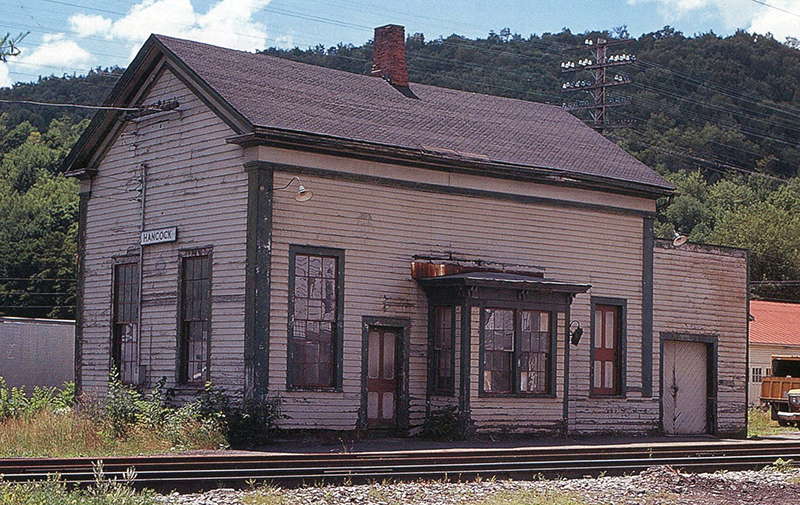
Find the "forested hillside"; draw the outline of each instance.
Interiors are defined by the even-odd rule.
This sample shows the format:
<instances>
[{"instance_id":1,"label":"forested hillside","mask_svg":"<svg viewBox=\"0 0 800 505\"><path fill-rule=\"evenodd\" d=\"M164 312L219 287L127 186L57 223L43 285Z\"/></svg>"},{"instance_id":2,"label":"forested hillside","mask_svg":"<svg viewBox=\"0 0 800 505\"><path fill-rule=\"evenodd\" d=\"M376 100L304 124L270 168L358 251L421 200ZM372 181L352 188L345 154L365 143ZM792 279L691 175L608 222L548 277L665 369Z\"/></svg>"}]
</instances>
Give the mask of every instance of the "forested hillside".
<instances>
[{"instance_id":1,"label":"forested hillside","mask_svg":"<svg viewBox=\"0 0 800 505\"><path fill-rule=\"evenodd\" d=\"M61 164L69 150L88 123L91 111L83 109L0 103L0 315L22 315L32 317L74 317L77 214L78 210L77 181L63 177ZM45 78L35 83L17 85L12 89L0 89L0 99L69 104L97 104L103 101L121 71L117 69L113 71L97 71L81 77Z\"/></svg>"},{"instance_id":2,"label":"forested hillside","mask_svg":"<svg viewBox=\"0 0 800 505\"><path fill-rule=\"evenodd\" d=\"M611 110L610 118L629 127L609 129L605 135L677 184L678 196L659 203L658 235L671 238L674 229L696 241L750 248L752 255L752 283L754 297L800 301L800 132L800 52L798 46L743 32L727 37L706 34L689 37L667 27L615 47L612 54L636 54L635 63L618 68L618 73L630 77L632 83L615 89L613 95L631 97L631 105ZM60 174L60 163L89 120L87 110L0 103L0 314L71 317L74 305L75 237L77 218L77 184ZM560 62L590 57L590 51L563 51L598 37L618 39L628 36L623 27L610 32L575 34L568 32L520 37L507 29L473 41L456 35L430 41L414 35L406 40L411 81L556 104L587 100L585 95L562 93L563 81L589 79L589 74L562 75ZM96 71L85 77L47 78L0 91L0 99L92 104L101 104L121 70ZM264 53L363 74L371 70L372 46L366 45L288 50L268 49Z\"/></svg>"}]
</instances>

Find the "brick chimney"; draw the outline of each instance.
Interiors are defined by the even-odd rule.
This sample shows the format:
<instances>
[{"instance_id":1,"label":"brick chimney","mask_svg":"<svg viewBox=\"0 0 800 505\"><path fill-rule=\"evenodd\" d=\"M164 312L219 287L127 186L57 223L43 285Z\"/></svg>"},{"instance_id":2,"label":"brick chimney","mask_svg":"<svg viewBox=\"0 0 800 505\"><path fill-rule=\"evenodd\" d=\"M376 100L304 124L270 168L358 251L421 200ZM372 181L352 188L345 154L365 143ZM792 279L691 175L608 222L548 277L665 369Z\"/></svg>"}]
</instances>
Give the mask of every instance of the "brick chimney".
<instances>
[{"instance_id":1,"label":"brick chimney","mask_svg":"<svg viewBox=\"0 0 800 505\"><path fill-rule=\"evenodd\" d=\"M371 75L388 80L392 85L404 87L408 87L408 73L405 55L405 41L404 26L390 25L375 28L373 64Z\"/></svg>"}]
</instances>

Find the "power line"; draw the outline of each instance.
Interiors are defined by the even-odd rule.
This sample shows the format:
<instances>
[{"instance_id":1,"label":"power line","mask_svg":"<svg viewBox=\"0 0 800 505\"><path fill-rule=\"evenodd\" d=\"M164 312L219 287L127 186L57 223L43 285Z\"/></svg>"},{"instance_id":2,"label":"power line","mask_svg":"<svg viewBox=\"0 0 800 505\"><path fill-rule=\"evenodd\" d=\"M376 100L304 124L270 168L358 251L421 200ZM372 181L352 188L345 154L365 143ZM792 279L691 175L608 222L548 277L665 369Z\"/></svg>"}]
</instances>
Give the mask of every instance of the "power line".
<instances>
[{"instance_id":1,"label":"power line","mask_svg":"<svg viewBox=\"0 0 800 505\"><path fill-rule=\"evenodd\" d=\"M89 109L94 110L110 110L132 112L140 110L139 108L103 106L95 105L86 105L70 103L58 103L42 102L27 100L18 100L0 99L0 103L33 105L42 106Z\"/></svg>"},{"instance_id":2,"label":"power line","mask_svg":"<svg viewBox=\"0 0 800 505\"><path fill-rule=\"evenodd\" d=\"M800 17L800 14L795 13L776 6L767 3L767 2L760 0L750 0L753 2L773 9L782 12L796 17Z\"/></svg>"}]
</instances>

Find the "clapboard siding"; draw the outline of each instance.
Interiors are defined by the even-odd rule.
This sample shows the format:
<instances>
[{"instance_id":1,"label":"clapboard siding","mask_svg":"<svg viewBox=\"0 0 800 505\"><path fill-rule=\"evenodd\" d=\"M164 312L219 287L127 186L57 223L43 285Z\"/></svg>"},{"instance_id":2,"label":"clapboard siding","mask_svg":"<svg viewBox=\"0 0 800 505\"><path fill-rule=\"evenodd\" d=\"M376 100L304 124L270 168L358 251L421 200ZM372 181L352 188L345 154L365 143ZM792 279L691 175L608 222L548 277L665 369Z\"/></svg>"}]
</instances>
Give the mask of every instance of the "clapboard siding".
<instances>
[{"instance_id":1,"label":"clapboard siding","mask_svg":"<svg viewBox=\"0 0 800 505\"><path fill-rule=\"evenodd\" d=\"M738 434L745 428L746 416L747 360L747 258L746 251L687 244L676 249L667 241L657 241L654 253L654 351L660 349L660 332L716 337L718 344L717 367L717 427L718 433L728 435ZM660 360L654 358L654 394L659 395Z\"/></svg>"},{"instance_id":2,"label":"clapboard siding","mask_svg":"<svg viewBox=\"0 0 800 505\"><path fill-rule=\"evenodd\" d=\"M419 427L426 412L427 380L427 301L423 291L409 274L412 256L452 254L456 256L510 264L544 267L549 278L594 285L592 294L628 299L629 352L641 354L639 341L641 337L642 217L587 209L450 194L440 194L399 187L378 186L364 182L302 175L303 184L314 191L314 199L301 204L293 200L291 191L276 191L274 200L270 350L269 359L270 389L284 397L284 409L292 418L281 423L285 427L322 427L330 429L354 429L361 400L361 316L403 317L411 320L410 380L411 424ZM345 249L343 387L340 393L316 393L286 391L289 244ZM565 314L559 315L557 398L480 398L472 391L471 414L475 428L529 431L537 429L562 429L563 405ZM583 342L571 364L571 392L588 391L588 339ZM583 294L574 299L572 317L588 328L590 296ZM608 405L586 403L578 418L595 419ZM629 384L641 384L640 358L629 359ZM476 344L472 342L471 388L477 388ZM413 169L394 167L393 178L413 178ZM275 186L281 187L294 173L276 171ZM454 399L432 398L431 408L456 401ZM343 162L330 159L329 167Z\"/></svg>"},{"instance_id":3,"label":"clapboard siding","mask_svg":"<svg viewBox=\"0 0 800 505\"><path fill-rule=\"evenodd\" d=\"M224 139L234 133L167 69L159 78L147 95L145 103L174 98L181 102L179 111L128 122L100 161L96 163L99 174L93 179L87 212L84 338L82 357L83 386L85 390L102 392L107 381L109 360L112 258L129 252L137 256L140 212L138 185L142 163L148 164L144 229L178 226L178 239L175 243L147 246L144 252L142 290L141 364L146 365L148 384L165 375L170 387L175 386L177 339L177 313L179 250L206 247L212 248L211 381L228 389L241 389L244 378L243 349L247 178L243 169L241 147L227 145Z\"/></svg>"}]
</instances>

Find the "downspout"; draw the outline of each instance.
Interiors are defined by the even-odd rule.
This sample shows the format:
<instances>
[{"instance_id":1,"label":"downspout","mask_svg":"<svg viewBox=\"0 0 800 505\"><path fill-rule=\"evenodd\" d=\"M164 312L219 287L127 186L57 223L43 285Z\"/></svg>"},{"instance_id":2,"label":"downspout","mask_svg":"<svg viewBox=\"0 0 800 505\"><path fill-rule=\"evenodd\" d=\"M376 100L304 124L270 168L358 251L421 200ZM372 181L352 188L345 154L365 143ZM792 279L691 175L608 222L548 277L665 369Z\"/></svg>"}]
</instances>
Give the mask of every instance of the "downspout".
<instances>
[{"instance_id":1,"label":"downspout","mask_svg":"<svg viewBox=\"0 0 800 505\"><path fill-rule=\"evenodd\" d=\"M147 170L148 166L147 162L141 162L141 196L140 219L140 226L139 235L140 239L138 269L138 285L137 316L137 343L136 350L137 354L136 359L137 366L136 375L136 383L144 386L146 377L146 370L141 364L142 336L142 321L143 279L143 267L144 247L141 243L141 236L144 231L145 223L145 208L147 177Z\"/></svg>"}]
</instances>

